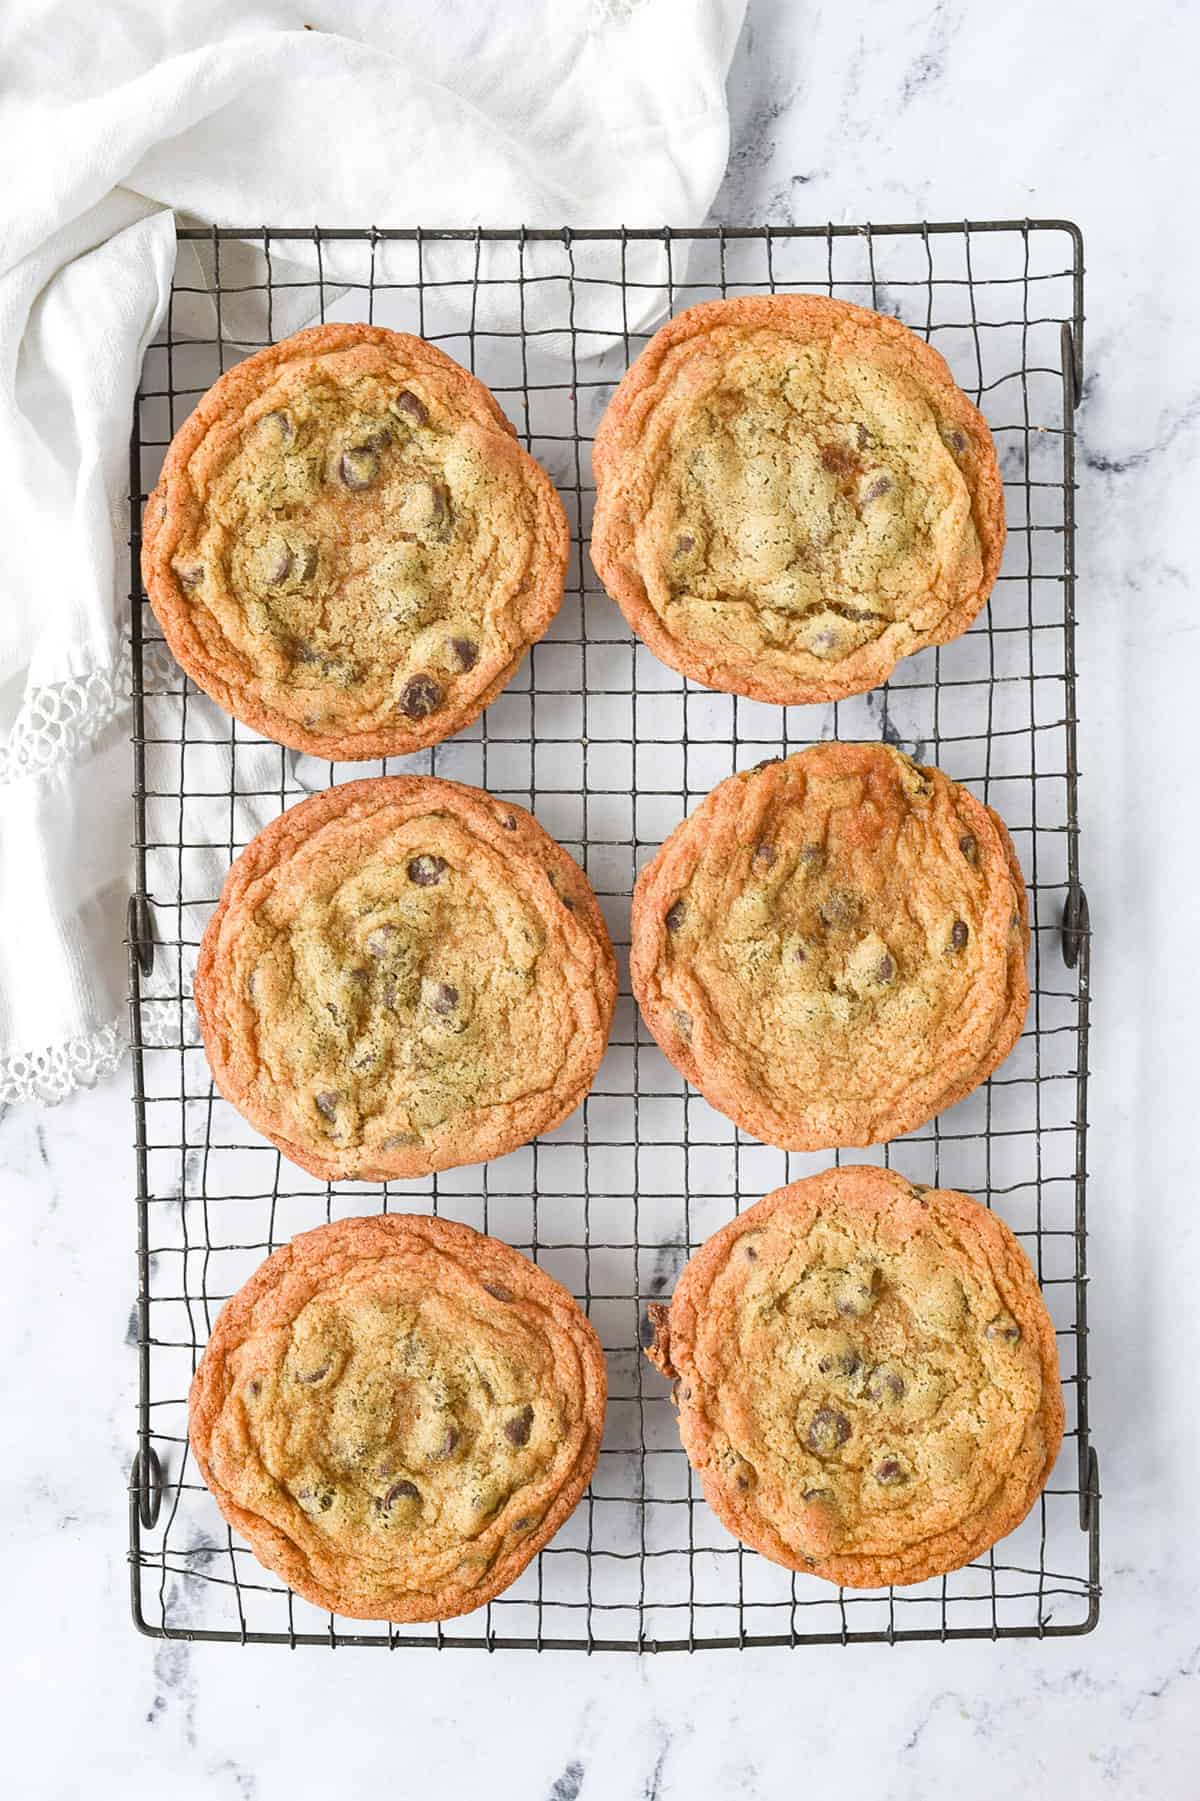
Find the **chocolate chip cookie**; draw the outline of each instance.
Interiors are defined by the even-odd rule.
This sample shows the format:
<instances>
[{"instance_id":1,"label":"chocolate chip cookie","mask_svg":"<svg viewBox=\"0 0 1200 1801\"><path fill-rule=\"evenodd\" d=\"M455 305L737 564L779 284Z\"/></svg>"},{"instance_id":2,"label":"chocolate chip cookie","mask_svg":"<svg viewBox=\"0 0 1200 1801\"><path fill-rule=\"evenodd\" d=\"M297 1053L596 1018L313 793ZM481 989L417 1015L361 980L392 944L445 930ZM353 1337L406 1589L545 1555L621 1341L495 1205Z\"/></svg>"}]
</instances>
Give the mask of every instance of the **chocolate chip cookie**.
<instances>
[{"instance_id":1,"label":"chocolate chip cookie","mask_svg":"<svg viewBox=\"0 0 1200 1801\"><path fill-rule=\"evenodd\" d=\"M633 905L630 977L644 1020L666 1055L713 1105L751 1134L782 1149L808 1150L882 1142L919 1126L978 1086L1008 1054L1020 1034L1028 1003L1026 895L1012 843L998 815L937 769L922 767L887 745L828 742L723 781L675 831L637 880Z\"/></svg>"},{"instance_id":2,"label":"chocolate chip cookie","mask_svg":"<svg viewBox=\"0 0 1200 1801\"><path fill-rule=\"evenodd\" d=\"M712 1237L685 1267L669 1307L652 1305L650 1357L676 1384L681 1437L709 1504L732 1533L776 1562L856 1589L916 1582L959 1568L985 1552L1024 1518L1047 1480L1062 1438L1064 1413L1054 1329L1027 1258L1005 1224L965 1194L914 1187L892 1170L847 1166L778 1189Z\"/></svg>"},{"instance_id":3,"label":"chocolate chip cookie","mask_svg":"<svg viewBox=\"0 0 1200 1801\"><path fill-rule=\"evenodd\" d=\"M546 473L516 442L513 429L486 388L445 354L418 338L367 325L333 324L308 329L248 358L220 378L176 435L145 511L142 568L149 599L172 651L196 684L239 720L283 744L328 758L363 759L410 753L468 725L510 679L529 645L543 634L561 602L570 537L562 506Z\"/></svg>"},{"instance_id":4,"label":"chocolate chip cookie","mask_svg":"<svg viewBox=\"0 0 1200 1801\"><path fill-rule=\"evenodd\" d=\"M710 687L781 705L830 700L865 691L883 682L900 658L961 635L985 603L999 569L1005 534L1002 482L988 425L956 385L942 356L896 320L822 295L786 294L711 301L683 311L655 335L622 380L599 426L593 452L597 494L591 549L596 572L634 630L670 667Z\"/></svg>"},{"instance_id":5,"label":"chocolate chip cookie","mask_svg":"<svg viewBox=\"0 0 1200 1801\"><path fill-rule=\"evenodd\" d=\"M193 991L215 1083L226 1098L293 1161L322 1179L410 1177L499 1156L560 1123L587 1094L605 1049L617 988L612 948L593 893L582 871L524 810L464 785L434 778L394 777L343 784L292 807L258 835L234 862L201 945Z\"/></svg>"},{"instance_id":6,"label":"chocolate chip cookie","mask_svg":"<svg viewBox=\"0 0 1200 1801\"><path fill-rule=\"evenodd\" d=\"M391 1215L338 1221L299 1236L272 1256L222 1309L191 1386L188 1435L201 1472L225 1518L298 1595L339 1615L399 1622L440 1620L474 1610L507 1588L570 1515L590 1479L600 1445L606 1398L606 1365L596 1333L565 1288L516 1251L461 1224L435 1218Z\"/></svg>"}]
</instances>

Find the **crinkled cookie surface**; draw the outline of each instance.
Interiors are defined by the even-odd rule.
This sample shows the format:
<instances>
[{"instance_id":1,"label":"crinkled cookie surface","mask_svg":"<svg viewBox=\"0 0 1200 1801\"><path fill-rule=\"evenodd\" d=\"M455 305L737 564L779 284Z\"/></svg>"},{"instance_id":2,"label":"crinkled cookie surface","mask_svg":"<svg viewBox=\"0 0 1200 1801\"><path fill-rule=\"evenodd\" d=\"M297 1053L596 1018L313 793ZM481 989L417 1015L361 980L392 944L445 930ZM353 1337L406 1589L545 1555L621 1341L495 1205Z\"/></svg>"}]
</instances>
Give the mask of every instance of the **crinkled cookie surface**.
<instances>
[{"instance_id":1,"label":"crinkled cookie surface","mask_svg":"<svg viewBox=\"0 0 1200 1801\"><path fill-rule=\"evenodd\" d=\"M510 678L529 644L542 635L560 604L570 536L561 504L546 472L516 443L513 429L486 388L441 351L417 338L362 324L314 326L249 358L221 377L177 433L144 515L143 574L152 605L174 655L201 688L242 721L285 745L332 758L371 758L412 752L468 725Z\"/></svg>"},{"instance_id":2,"label":"crinkled cookie surface","mask_svg":"<svg viewBox=\"0 0 1200 1801\"><path fill-rule=\"evenodd\" d=\"M603 920L583 872L525 811L471 787L430 777L393 777L342 784L292 807L255 838L233 865L202 942L193 991L213 1076L225 1097L292 1160L323 1179L409 1177L498 1156L559 1123L587 1094L604 1053L616 995L615 963Z\"/></svg>"},{"instance_id":3,"label":"crinkled cookie surface","mask_svg":"<svg viewBox=\"0 0 1200 1801\"><path fill-rule=\"evenodd\" d=\"M710 1503L729 1530L776 1562L855 1588L915 1582L962 1567L1022 1521L1045 1484L1062 1438L1064 1414L1055 1335L1033 1271L1018 1242L1001 1220L964 1194L914 1187L892 1170L848 1166L799 1181L768 1196L711 1238L686 1266L669 1307L654 1305L652 1359L675 1382L681 1436Z\"/></svg>"},{"instance_id":4,"label":"crinkled cookie surface","mask_svg":"<svg viewBox=\"0 0 1200 1801\"><path fill-rule=\"evenodd\" d=\"M351 1617L402 1622L442 1619L470 1611L505 1589L567 1518L586 1487L598 1454L605 1409L606 1367L596 1334L565 1288L512 1249L459 1224L435 1218L395 1215L339 1221L301 1235L272 1256L222 1309L191 1388L188 1431L202 1474L227 1520L245 1536L263 1563L314 1604Z\"/></svg>"},{"instance_id":5,"label":"crinkled cookie surface","mask_svg":"<svg viewBox=\"0 0 1200 1801\"><path fill-rule=\"evenodd\" d=\"M1026 895L1010 838L998 816L938 769L925 768L886 745L827 742L723 781L675 831L638 878L633 905L630 976L644 1020L667 1056L710 1102L753 1135L785 1149L808 1150L882 1142L915 1128L975 1088L1006 1057L1021 1032L1028 1001Z\"/></svg>"},{"instance_id":6,"label":"crinkled cookie surface","mask_svg":"<svg viewBox=\"0 0 1200 1801\"><path fill-rule=\"evenodd\" d=\"M665 663L709 686L784 705L835 699L879 685L900 658L962 634L986 601L998 572L1005 534L1002 485L989 427L955 383L941 355L896 320L821 295L750 296L704 303L682 312L655 335L620 383L597 432L593 456L598 491L591 554L602 581L634 629Z\"/></svg>"}]
</instances>

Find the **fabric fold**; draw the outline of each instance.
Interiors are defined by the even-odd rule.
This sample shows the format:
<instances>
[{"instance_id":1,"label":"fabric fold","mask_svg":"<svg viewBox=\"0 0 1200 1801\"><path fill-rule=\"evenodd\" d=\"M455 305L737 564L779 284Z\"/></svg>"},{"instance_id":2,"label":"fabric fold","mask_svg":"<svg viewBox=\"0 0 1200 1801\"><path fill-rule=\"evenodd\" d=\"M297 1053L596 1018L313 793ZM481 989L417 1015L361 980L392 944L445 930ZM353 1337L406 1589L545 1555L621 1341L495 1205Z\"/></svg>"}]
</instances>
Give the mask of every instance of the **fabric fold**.
<instances>
[{"instance_id":1,"label":"fabric fold","mask_svg":"<svg viewBox=\"0 0 1200 1801\"><path fill-rule=\"evenodd\" d=\"M0 1101L55 1100L112 1069L120 1053L125 902L131 880L127 722L121 635L128 615L128 428L143 355L169 307L174 338L215 331L215 317L205 292L170 302L176 216L226 225L690 225L703 220L724 169L729 141L724 86L745 0L527 0L506 9L472 0L452 9L411 0L387 9L352 0L337 8L337 32L298 29L287 5L236 6L228 0L127 0L118 32L80 32L65 1L17 0L0 24L7 97L0 101L0 152L22 179L10 189L0 243L0 468L8 501L0 569ZM276 337L301 326L317 311L315 246L279 244L272 253L299 285L270 323ZM266 337L263 298L250 293L223 310L222 328L235 344ZM359 279L363 247L323 247L321 275L332 286ZM403 279L411 246L378 245L379 275ZM211 283L211 262L187 247L196 289ZM648 280L644 311L662 305ZM261 254L234 244L228 256Z\"/></svg>"}]
</instances>

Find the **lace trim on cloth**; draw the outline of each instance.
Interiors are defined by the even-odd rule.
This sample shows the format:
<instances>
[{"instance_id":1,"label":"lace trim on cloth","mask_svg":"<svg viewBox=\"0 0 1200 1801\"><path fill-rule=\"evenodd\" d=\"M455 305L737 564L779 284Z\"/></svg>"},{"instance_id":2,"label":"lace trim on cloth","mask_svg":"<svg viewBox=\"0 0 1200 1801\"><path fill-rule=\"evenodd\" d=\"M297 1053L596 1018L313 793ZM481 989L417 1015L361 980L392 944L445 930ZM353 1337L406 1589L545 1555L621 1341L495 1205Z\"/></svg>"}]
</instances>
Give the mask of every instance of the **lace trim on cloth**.
<instances>
[{"instance_id":1,"label":"lace trim on cloth","mask_svg":"<svg viewBox=\"0 0 1200 1801\"><path fill-rule=\"evenodd\" d=\"M75 757L104 730L131 696L131 657L129 636L124 634L116 665L91 671L85 676L32 690L25 698L5 745L0 745L0 785L31 775L45 773L62 762Z\"/></svg>"},{"instance_id":2,"label":"lace trim on cloth","mask_svg":"<svg viewBox=\"0 0 1200 1801\"><path fill-rule=\"evenodd\" d=\"M85 752L127 704L131 693L131 652L129 635L124 633L116 665L28 692L6 741L0 747L0 786L30 776L43 775ZM123 1021L117 1018L52 1045L0 1057L0 1106L29 1102L57 1105L81 1087L90 1087L114 1073L128 1049Z\"/></svg>"},{"instance_id":3,"label":"lace trim on cloth","mask_svg":"<svg viewBox=\"0 0 1200 1801\"><path fill-rule=\"evenodd\" d=\"M56 1104L67 1098L79 1087L90 1087L114 1073L125 1054L127 1046L125 1035L117 1021L113 1020L97 1030L39 1050L0 1059L0 1106L29 1101Z\"/></svg>"}]
</instances>

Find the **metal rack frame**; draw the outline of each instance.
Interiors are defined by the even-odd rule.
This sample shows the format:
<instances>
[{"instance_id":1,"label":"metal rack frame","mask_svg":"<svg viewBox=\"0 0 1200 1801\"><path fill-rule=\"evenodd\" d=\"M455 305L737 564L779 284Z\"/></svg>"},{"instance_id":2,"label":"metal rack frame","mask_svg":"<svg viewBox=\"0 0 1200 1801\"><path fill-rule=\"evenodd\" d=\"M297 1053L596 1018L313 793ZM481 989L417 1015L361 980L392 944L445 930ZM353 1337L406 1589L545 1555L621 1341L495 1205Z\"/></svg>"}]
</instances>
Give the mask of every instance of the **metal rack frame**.
<instances>
[{"instance_id":1,"label":"metal rack frame","mask_svg":"<svg viewBox=\"0 0 1200 1801\"><path fill-rule=\"evenodd\" d=\"M129 1486L131 1606L138 1630L155 1637L252 1643L648 1651L770 1645L1061 1636L1090 1632L1099 1617L1099 1475L1089 1435L1085 1207L1090 930L1079 868L1076 743L1074 417L1083 377L1083 246L1073 223L1024 221L598 231L179 228L206 266L204 281L177 280L135 407L130 458L135 890L129 902L129 974L137 1192L137 1445ZM636 1349L642 1312L711 1229L778 1183L829 1163L761 1148L688 1093L641 1028L624 979L612 1046L592 1094L572 1121L512 1160L414 1183L320 1185L255 1137L212 1089L190 1007L190 960L217 887L189 893L192 863L215 846L189 836L196 811L226 805L222 867L252 831L315 784L404 767L451 773L530 805L589 871L623 961L632 875L665 834L729 770L828 736L884 737L958 774L1009 818L1029 884L1033 938L1030 1019L1014 1056L972 1098L878 1154L916 1179L966 1188L1002 1209L1034 1260L1059 1331L1069 1432L1054 1476L1024 1527L966 1570L913 1589L855 1593L779 1570L731 1540L711 1518L677 1440L666 1390ZM225 718L168 661L139 577L142 509L167 441L232 354L224 314L259 293L270 342L284 303L396 324L439 341L494 389L526 445L552 469L572 522L574 551L562 613L512 685L472 729L414 758L304 772L301 760ZM829 708L766 708L698 688L659 666L602 596L586 561L590 430L608 391L654 327L637 309L775 288L824 291L895 312L940 347L993 424L1007 491L1010 548L990 604L965 638L902 663L882 690ZM555 1268L594 1318L610 1356L610 1421L593 1486L573 1518L515 1586L475 1617L422 1628L368 1627L320 1616L260 1567L219 1518L188 1460L185 1387L220 1299L292 1231L326 1218L397 1206L464 1217ZM175 329L177 299L213 300L212 332L186 341ZM195 770L216 750L230 770L225 789L204 788ZM564 789L537 755L547 745L578 782ZM584 324L609 297L615 310L599 327Z\"/></svg>"}]
</instances>

